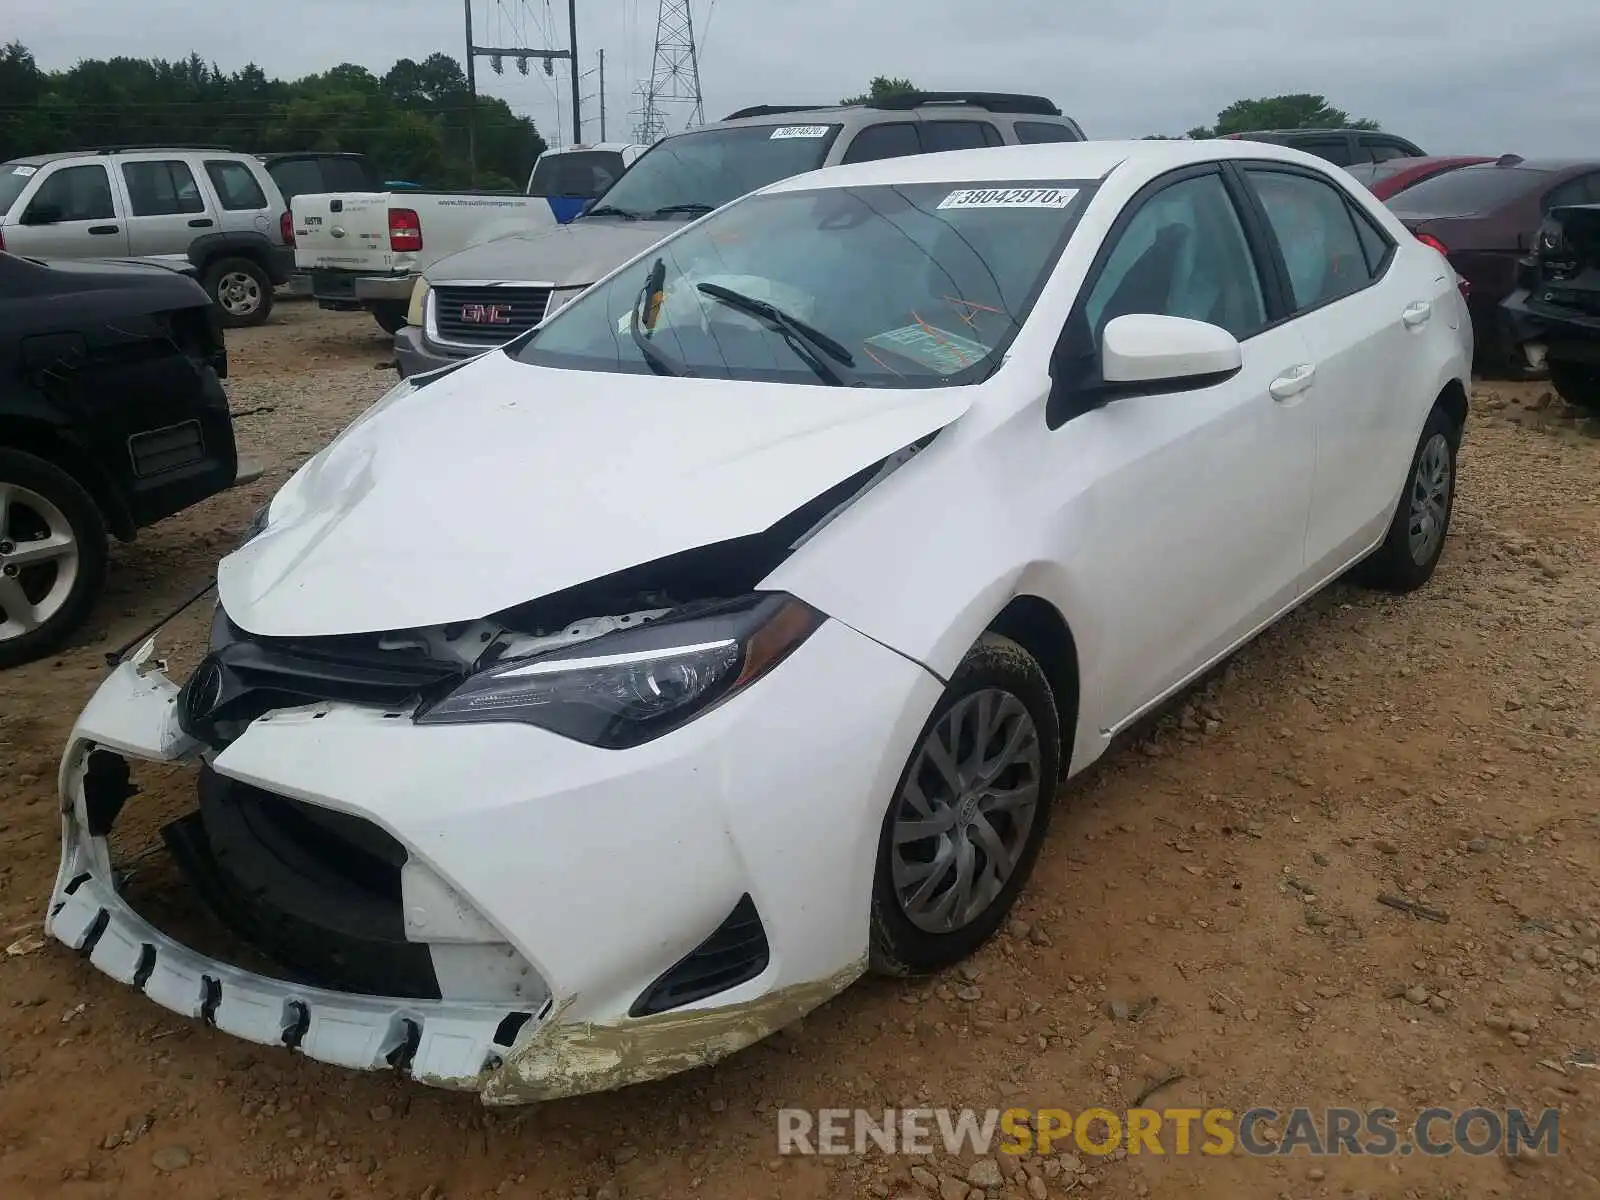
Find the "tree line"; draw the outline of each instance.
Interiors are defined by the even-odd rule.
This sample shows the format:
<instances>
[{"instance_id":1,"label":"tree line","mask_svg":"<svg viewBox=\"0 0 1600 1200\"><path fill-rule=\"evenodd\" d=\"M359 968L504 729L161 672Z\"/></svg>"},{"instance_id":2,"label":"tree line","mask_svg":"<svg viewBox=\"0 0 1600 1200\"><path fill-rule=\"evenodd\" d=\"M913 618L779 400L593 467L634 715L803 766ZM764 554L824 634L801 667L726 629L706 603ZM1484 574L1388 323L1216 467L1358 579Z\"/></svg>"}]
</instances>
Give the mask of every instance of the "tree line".
<instances>
[{"instance_id":1,"label":"tree line","mask_svg":"<svg viewBox=\"0 0 1600 1200\"><path fill-rule=\"evenodd\" d=\"M381 76L351 63L292 81L271 78L254 63L229 74L194 54L183 60L117 58L81 61L67 70L43 71L25 45L13 42L0 48L0 162L23 155L117 145L180 144L223 145L242 152L351 151L368 154L386 179L404 179L433 188L469 186L468 90L463 67L451 56L436 52L419 61L402 58ZM545 143L532 120L517 115L503 100L479 95L476 104L477 187L520 190Z\"/></svg>"}]
</instances>

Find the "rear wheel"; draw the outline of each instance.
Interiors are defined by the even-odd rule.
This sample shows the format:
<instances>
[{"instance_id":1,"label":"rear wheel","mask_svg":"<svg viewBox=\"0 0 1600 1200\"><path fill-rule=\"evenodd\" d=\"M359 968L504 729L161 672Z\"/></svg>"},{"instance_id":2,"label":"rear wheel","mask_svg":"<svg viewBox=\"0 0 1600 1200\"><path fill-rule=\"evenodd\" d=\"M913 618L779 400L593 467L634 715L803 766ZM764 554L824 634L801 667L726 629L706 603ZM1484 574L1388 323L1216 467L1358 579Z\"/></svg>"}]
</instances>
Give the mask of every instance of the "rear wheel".
<instances>
[{"instance_id":1,"label":"rear wheel","mask_svg":"<svg viewBox=\"0 0 1600 1200\"><path fill-rule=\"evenodd\" d=\"M273 304L273 286L265 271L255 262L242 258L226 258L211 264L206 271L204 286L221 312L224 325L231 328L254 326L264 323L270 315Z\"/></svg>"},{"instance_id":2,"label":"rear wheel","mask_svg":"<svg viewBox=\"0 0 1600 1200\"><path fill-rule=\"evenodd\" d=\"M1058 773L1060 739L1057 711L1047 680L1036 661L1013 640L987 633L965 657L927 722L882 824L873 892L870 966L881 974L906 975L937 971L968 957L997 931L1031 872L1046 831Z\"/></svg>"},{"instance_id":3,"label":"rear wheel","mask_svg":"<svg viewBox=\"0 0 1600 1200\"><path fill-rule=\"evenodd\" d=\"M1431 577L1442 554L1452 514L1456 477L1456 454L1461 432L1443 408L1436 405L1427 421L1411 461L1406 483L1384 543L1358 569L1357 578L1369 587L1397 593L1411 592L1425 585Z\"/></svg>"},{"instance_id":4,"label":"rear wheel","mask_svg":"<svg viewBox=\"0 0 1600 1200\"><path fill-rule=\"evenodd\" d=\"M85 620L100 590L107 563L107 537L103 519L92 497L77 481L49 461L19 451L0 449L0 669L24 663L52 652Z\"/></svg>"},{"instance_id":5,"label":"rear wheel","mask_svg":"<svg viewBox=\"0 0 1600 1200\"><path fill-rule=\"evenodd\" d=\"M1563 360L1549 361L1550 380L1554 388L1563 400L1576 407L1584 409L1592 415L1600 416L1600 366Z\"/></svg>"},{"instance_id":6,"label":"rear wheel","mask_svg":"<svg viewBox=\"0 0 1600 1200\"><path fill-rule=\"evenodd\" d=\"M407 304L396 301L382 301L374 303L371 311L376 321L385 332L391 335L396 333L407 324Z\"/></svg>"}]
</instances>

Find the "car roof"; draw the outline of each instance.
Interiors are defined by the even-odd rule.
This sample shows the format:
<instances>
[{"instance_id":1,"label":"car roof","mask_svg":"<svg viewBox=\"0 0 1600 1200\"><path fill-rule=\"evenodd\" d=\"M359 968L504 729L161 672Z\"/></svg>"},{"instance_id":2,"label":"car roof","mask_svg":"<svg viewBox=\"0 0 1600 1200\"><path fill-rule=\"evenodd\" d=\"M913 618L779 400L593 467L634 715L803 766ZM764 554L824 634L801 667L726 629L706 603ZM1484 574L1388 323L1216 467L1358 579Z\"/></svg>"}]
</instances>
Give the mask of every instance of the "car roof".
<instances>
[{"instance_id":1,"label":"car roof","mask_svg":"<svg viewBox=\"0 0 1600 1200\"><path fill-rule=\"evenodd\" d=\"M92 159L108 158L120 154L148 154L152 153L230 155L242 158L250 158L248 154L218 146L142 145L102 149L85 149L18 156L0 165L25 164L42 165L67 159L83 158Z\"/></svg>"},{"instance_id":2,"label":"car roof","mask_svg":"<svg viewBox=\"0 0 1600 1200\"><path fill-rule=\"evenodd\" d=\"M1219 140L1158 140L1061 142L950 151L829 167L780 181L762 190L776 192L814 188L929 183L958 183L980 180L1102 179L1122 165L1153 175L1192 164L1228 159L1273 160L1327 172L1327 161L1285 145Z\"/></svg>"},{"instance_id":3,"label":"car roof","mask_svg":"<svg viewBox=\"0 0 1600 1200\"><path fill-rule=\"evenodd\" d=\"M817 123L862 125L893 121L914 120L1009 118L1074 126L1075 122L1045 97L992 93L921 93L862 103L814 106L762 105L739 110L723 120L683 131L688 134L706 129L756 127Z\"/></svg>"},{"instance_id":4,"label":"car roof","mask_svg":"<svg viewBox=\"0 0 1600 1200\"><path fill-rule=\"evenodd\" d=\"M1364 134L1393 137L1400 137L1385 130L1354 129L1346 127L1336 127L1300 128L1267 129L1256 130L1226 135L1228 139L1246 139L1265 135L1280 136L1319 136L1353 134Z\"/></svg>"},{"instance_id":5,"label":"car roof","mask_svg":"<svg viewBox=\"0 0 1600 1200\"><path fill-rule=\"evenodd\" d=\"M636 148L638 144L618 141L609 141L605 142L575 144L558 147L548 147L539 157L551 157L569 153L592 152L621 152L631 148Z\"/></svg>"}]
</instances>

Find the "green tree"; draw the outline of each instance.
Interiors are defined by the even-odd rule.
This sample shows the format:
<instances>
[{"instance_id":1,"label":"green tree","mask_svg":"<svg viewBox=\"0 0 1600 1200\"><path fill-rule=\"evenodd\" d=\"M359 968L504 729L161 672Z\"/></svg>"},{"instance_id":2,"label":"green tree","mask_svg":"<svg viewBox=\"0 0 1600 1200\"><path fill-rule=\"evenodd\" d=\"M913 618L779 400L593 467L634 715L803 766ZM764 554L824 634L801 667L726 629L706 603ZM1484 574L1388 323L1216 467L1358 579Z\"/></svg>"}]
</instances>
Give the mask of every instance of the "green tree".
<instances>
[{"instance_id":1,"label":"green tree","mask_svg":"<svg viewBox=\"0 0 1600 1200\"><path fill-rule=\"evenodd\" d=\"M920 90L907 78L892 78L880 75L872 79L867 92L843 99L840 103L844 105L856 105L884 99L896 95Z\"/></svg>"},{"instance_id":2,"label":"green tree","mask_svg":"<svg viewBox=\"0 0 1600 1200\"><path fill-rule=\"evenodd\" d=\"M1210 127L1200 126L1190 130L1186 136L1196 139L1220 137L1236 133L1276 129L1322 128L1378 129L1378 124L1368 119L1353 119L1346 111L1331 106L1324 96L1316 94L1286 94L1277 96L1238 100L1217 114L1216 124Z\"/></svg>"},{"instance_id":3,"label":"green tree","mask_svg":"<svg viewBox=\"0 0 1600 1200\"><path fill-rule=\"evenodd\" d=\"M254 63L230 74L194 54L180 60L118 58L82 61L65 71L42 72L27 47L15 42L0 47L0 161L16 156L113 144L223 144L244 151L332 150L367 153L386 178L405 178L434 188L466 186L469 180L467 116L469 96L462 67L446 54L434 53L419 62L403 58L381 76L349 62L293 82L271 78ZM532 121L516 115L502 100L480 96L476 102L479 186L510 189L521 185L545 144Z\"/></svg>"}]
</instances>

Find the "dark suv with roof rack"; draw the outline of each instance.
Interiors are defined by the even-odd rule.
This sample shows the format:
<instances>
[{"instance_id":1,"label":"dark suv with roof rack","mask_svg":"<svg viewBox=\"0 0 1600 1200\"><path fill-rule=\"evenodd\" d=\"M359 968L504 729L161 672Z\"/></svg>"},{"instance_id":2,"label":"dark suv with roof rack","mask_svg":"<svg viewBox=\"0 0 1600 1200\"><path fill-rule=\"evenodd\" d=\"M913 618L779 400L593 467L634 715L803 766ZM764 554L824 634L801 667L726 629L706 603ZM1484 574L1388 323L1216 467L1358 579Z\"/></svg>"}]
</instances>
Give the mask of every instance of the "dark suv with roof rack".
<instances>
[{"instance_id":1,"label":"dark suv with roof rack","mask_svg":"<svg viewBox=\"0 0 1600 1200\"><path fill-rule=\"evenodd\" d=\"M1052 101L1036 96L980 92L911 92L856 105L820 107L763 105L739 110L719 122L660 139L576 220L553 229L495 239L429 265L415 289L406 326L396 334L396 359L402 377L450 365L507 341L534 326L596 281L681 226L746 194L789 177L828 166L950 150L1086 140L1082 129Z\"/></svg>"}]
</instances>

